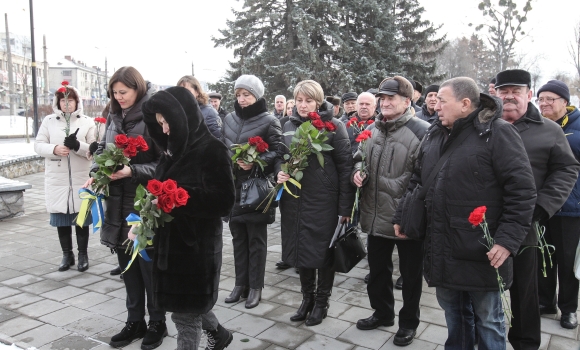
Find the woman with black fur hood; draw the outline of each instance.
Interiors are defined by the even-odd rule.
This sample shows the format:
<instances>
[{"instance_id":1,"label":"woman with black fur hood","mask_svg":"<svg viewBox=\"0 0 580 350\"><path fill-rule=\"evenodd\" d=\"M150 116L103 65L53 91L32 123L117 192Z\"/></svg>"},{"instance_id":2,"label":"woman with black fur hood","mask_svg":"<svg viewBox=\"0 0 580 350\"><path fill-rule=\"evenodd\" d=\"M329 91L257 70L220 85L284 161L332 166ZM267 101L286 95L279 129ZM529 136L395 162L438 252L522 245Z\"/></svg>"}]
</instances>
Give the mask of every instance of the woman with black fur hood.
<instances>
[{"instance_id":1,"label":"woman with black fur hood","mask_svg":"<svg viewBox=\"0 0 580 350\"><path fill-rule=\"evenodd\" d=\"M225 299L225 303L233 303L239 301L240 297L247 297L245 307L249 309L255 307L259 304L264 281L267 250L267 225L274 222L276 209L272 206L267 213L251 208L241 208L240 203L240 198L242 183L247 180L252 173L259 170L255 164L245 164L242 160L238 160L235 169L236 202L230 215L229 224L233 240L236 281L235 286L229 297ZM265 175L272 173L276 158L281 155L281 128L279 120L268 112L266 102L263 97L264 87L260 79L252 75L242 75L236 81L234 86L236 98L234 105L235 111L225 116L222 132L222 140L229 149L234 144L242 144L247 142L250 137L260 136L268 145L268 152L264 152L259 156L268 164L263 171Z\"/></svg>"},{"instance_id":2,"label":"woman with black fur hood","mask_svg":"<svg viewBox=\"0 0 580 350\"><path fill-rule=\"evenodd\" d=\"M156 307L171 312L178 331L178 349L197 349L200 341L202 316L212 309L217 299L222 257L222 217L229 213L233 205L235 196L230 159L226 147L218 140L212 136L203 120L202 114L192 94L183 87L171 87L153 95L143 106L144 119L152 139L164 152L153 176L161 182L171 178L190 195L186 205L172 210L170 215L175 218L163 227L157 228L154 239L153 278L154 300Z\"/></svg>"}]
</instances>

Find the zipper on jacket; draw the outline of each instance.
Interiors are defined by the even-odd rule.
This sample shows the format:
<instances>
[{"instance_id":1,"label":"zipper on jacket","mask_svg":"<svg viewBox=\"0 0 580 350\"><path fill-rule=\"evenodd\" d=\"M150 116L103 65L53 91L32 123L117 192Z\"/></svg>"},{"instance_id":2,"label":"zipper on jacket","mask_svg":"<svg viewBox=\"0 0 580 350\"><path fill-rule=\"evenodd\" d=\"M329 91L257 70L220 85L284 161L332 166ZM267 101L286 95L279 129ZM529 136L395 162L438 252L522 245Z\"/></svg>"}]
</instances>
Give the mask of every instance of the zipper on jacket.
<instances>
[{"instance_id":1,"label":"zipper on jacket","mask_svg":"<svg viewBox=\"0 0 580 350\"><path fill-rule=\"evenodd\" d=\"M369 234L375 233L374 232L374 224L376 219L377 207L378 189L378 174L379 170L381 167L382 155L385 149L387 144L386 141L386 136L385 138L385 143L381 149L380 154L379 152L378 159L379 161L375 170L374 176L375 186L374 214L372 223L371 228ZM376 145L376 142L372 143Z\"/></svg>"},{"instance_id":2,"label":"zipper on jacket","mask_svg":"<svg viewBox=\"0 0 580 350\"><path fill-rule=\"evenodd\" d=\"M388 174L391 174L393 162L394 152L394 146L391 153L390 161L389 165Z\"/></svg>"},{"instance_id":3,"label":"zipper on jacket","mask_svg":"<svg viewBox=\"0 0 580 350\"><path fill-rule=\"evenodd\" d=\"M334 185L330 178L324 170L324 168L320 167L322 168L320 168L323 175L329 183L334 190L338 191L338 188L335 186Z\"/></svg>"}]
</instances>

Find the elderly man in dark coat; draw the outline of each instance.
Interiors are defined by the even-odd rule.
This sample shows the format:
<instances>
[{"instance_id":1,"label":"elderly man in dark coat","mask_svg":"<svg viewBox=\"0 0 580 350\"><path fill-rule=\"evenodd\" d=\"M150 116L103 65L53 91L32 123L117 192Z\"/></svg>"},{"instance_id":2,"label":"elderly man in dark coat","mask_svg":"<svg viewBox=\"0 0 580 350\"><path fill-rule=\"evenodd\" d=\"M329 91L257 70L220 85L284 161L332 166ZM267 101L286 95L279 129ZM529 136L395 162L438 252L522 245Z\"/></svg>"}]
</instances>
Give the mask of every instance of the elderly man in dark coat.
<instances>
[{"instance_id":1,"label":"elderly man in dark coat","mask_svg":"<svg viewBox=\"0 0 580 350\"><path fill-rule=\"evenodd\" d=\"M178 186L184 188L190 196L185 206L173 209L170 214L175 218L169 223L157 229L154 239L154 260L153 275L154 301L156 306L167 311L173 312L172 317L178 331L177 349L198 349L201 332L202 315L209 312L213 307L217 299L222 256L222 217L228 214L233 205L235 197L231 164L227 148L217 139L211 136L192 94L182 87L173 87L157 93L143 106L144 120L154 141L164 153L155 172L155 178L162 181L169 179L175 180Z\"/></svg>"}]
</instances>

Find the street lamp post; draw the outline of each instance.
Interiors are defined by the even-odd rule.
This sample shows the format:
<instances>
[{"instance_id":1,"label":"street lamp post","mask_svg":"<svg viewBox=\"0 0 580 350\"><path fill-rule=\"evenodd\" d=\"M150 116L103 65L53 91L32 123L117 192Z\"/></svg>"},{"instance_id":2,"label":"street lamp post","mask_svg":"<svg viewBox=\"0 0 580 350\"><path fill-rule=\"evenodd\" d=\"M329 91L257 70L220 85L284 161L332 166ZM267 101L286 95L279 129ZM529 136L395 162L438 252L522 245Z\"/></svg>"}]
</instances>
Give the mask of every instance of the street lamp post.
<instances>
[{"instance_id":1,"label":"street lamp post","mask_svg":"<svg viewBox=\"0 0 580 350\"><path fill-rule=\"evenodd\" d=\"M33 97L33 111L34 115L33 122L33 136L36 137L39 128L38 121L37 85L37 73L35 55L34 31L33 12L33 1L29 0L30 16L31 40L31 56L32 60L31 65L32 75Z\"/></svg>"}]
</instances>

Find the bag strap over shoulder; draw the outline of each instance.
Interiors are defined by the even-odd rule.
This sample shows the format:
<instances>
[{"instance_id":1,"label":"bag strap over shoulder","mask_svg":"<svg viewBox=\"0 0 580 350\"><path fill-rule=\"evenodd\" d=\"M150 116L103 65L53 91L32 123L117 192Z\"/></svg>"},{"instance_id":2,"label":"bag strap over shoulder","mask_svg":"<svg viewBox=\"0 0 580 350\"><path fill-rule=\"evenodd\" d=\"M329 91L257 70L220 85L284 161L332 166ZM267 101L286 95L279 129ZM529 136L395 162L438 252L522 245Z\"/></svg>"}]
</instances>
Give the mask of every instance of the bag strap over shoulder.
<instances>
[{"instance_id":1,"label":"bag strap over shoulder","mask_svg":"<svg viewBox=\"0 0 580 350\"><path fill-rule=\"evenodd\" d=\"M443 165L447 160L455 149L471 134L473 129L470 126L469 130L464 130L456 139L452 141L450 146L446 150L440 158L433 169L428 178L423 185L418 195L418 199L425 199L427 192Z\"/></svg>"}]
</instances>

